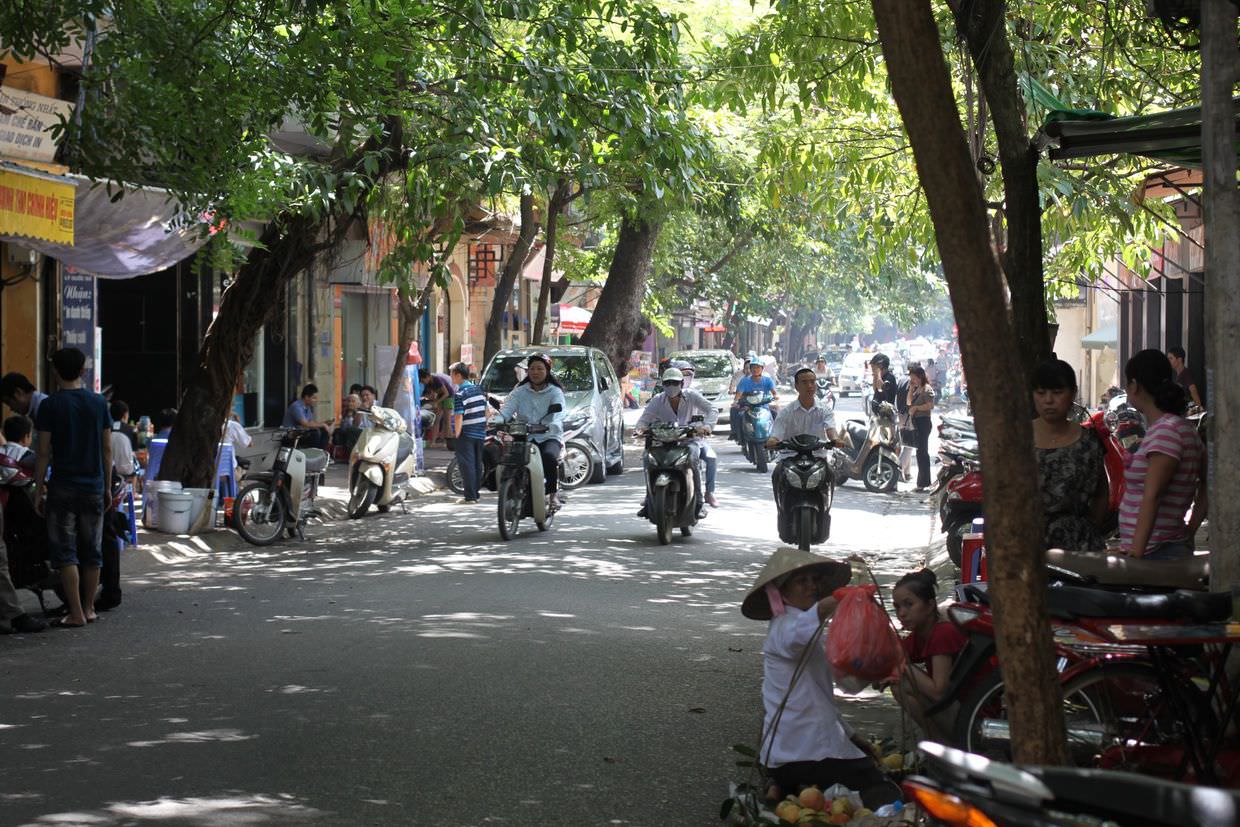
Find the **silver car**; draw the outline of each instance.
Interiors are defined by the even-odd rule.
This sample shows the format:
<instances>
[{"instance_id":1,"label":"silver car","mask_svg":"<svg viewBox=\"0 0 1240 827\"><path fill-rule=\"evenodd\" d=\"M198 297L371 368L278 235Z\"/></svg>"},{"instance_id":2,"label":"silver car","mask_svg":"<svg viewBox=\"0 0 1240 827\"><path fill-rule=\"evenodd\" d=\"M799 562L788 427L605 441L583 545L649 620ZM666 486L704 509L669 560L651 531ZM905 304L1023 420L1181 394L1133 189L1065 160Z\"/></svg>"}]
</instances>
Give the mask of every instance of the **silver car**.
<instances>
[{"instance_id":1,"label":"silver car","mask_svg":"<svg viewBox=\"0 0 1240 827\"><path fill-rule=\"evenodd\" d=\"M670 353L665 361L685 360L694 366L693 388L712 402L719 414L717 427L728 426L733 394L729 392L733 378L742 367L741 361L729 350L686 350Z\"/></svg>"},{"instance_id":2,"label":"silver car","mask_svg":"<svg viewBox=\"0 0 1240 827\"><path fill-rule=\"evenodd\" d=\"M561 458L564 466L561 480L566 487L572 488L587 482L602 483L607 473L618 474L623 470L623 405L619 383L611 363L600 350L582 346L551 346L505 349L495 354L482 376L481 386L486 393L502 400L520 381L526 361L531 354L544 353L552 359L553 373L563 386L566 402L564 425L565 446Z\"/></svg>"}]
</instances>

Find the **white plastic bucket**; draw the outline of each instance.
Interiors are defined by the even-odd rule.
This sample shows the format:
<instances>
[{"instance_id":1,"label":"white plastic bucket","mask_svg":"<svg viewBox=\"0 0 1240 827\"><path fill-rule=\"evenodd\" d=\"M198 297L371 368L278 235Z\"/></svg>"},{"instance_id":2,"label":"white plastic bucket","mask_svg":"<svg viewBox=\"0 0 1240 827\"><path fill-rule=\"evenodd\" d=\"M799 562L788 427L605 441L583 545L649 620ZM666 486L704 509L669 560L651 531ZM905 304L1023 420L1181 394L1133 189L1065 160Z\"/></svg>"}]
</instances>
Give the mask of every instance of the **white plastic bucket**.
<instances>
[{"instance_id":1,"label":"white plastic bucket","mask_svg":"<svg viewBox=\"0 0 1240 827\"><path fill-rule=\"evenodd\" d=\"M185 534L189 532L190 521L194 498L191 494L178 491L166 491L160 493L158 514L159 518L158 527L165 532L175 534Z\"/></svg>"},{"instance_id":2,"label":"white plastic bucket","mask_svg":"<svg viewBox=\"0 0 1240 827\"><path fill-rule=\"evenodd\" d=\"M160 492L176 492L181 490L181 482L175 481L150 480L146 482L143 488L144 513L143 522L146 527L159 529L160 521L158 516L159 496Z\"/></svg>"},{"instance_id":3,"label":"white plastic bucket","mask_svg":"<svg viewBox=\"0 0 1240 827\"><path fill-rule=\"evenodd\" d=\"M193 500L189 520L189 531L200 531L205 528L203 515L211 501L212 489L204 488L183 488L182 492L192 495Z\"/></svg>"}]
</instances>

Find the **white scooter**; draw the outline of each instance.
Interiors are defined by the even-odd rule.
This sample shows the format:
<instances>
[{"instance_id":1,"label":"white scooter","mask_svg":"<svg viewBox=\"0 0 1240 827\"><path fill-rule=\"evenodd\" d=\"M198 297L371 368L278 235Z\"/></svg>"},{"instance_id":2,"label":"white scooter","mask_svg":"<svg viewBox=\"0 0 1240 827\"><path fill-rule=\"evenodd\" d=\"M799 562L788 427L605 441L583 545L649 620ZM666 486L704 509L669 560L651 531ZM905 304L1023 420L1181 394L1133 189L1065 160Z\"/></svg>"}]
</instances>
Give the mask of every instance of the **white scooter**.
<instances>
[{"instance_id":1,"label":"white scooter","mask_svg":"<svg viewBox=\"0 0 1240 827\"><path fill-rule=\"evenodd\" d=\"M377 506L380 512L386 513L394 503L403 505L415 465L414 440L409 436L403 417L395 410L376 406L362 412L369 415L371 423L360 435L351 454L349 476L350 498L348 508L348 516L354 520L366 514L372 504Z\"/></svg>"}]
</instances>

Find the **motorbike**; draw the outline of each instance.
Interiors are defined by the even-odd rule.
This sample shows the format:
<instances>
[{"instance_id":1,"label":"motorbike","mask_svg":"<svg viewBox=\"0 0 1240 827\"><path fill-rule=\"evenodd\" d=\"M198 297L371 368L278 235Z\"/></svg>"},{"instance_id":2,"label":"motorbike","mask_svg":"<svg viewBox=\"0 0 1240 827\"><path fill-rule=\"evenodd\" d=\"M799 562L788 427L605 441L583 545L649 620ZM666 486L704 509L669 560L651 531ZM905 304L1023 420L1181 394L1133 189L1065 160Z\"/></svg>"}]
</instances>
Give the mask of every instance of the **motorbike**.
<instances>
[{"instance_id":1,"label":"motorbike","mask_svg":"<svg viewBox=\"0 0 1240 827\"><path fill-rule=\"evenodd\" d=\"M566 431L564 448L559 466L559 484L562 489L571 491L585 484L589 479L592 467L602 467L600 453L591 440L584 432L586 427L582 425L575 431ZM484 441L482 478L479 485L493 491L498 489L496 470L502 460L506 444L506 436L501 432L489 428ZM448 488L459 495L465 494L464 481L457 460L453 457L446 469ZM498 410L501 404L493 397L488 397L488 403Z\"/></svg>"},{"instance_id":2,"label":"motorbike","mask_svg":"<svg viewBox=\"0 0 1240 827\"><path fill-rule=\"evenodd\" d=\"M50 569L46 523L45 519L35 511L33 502L34 484L31 470L4 454L0 454L0 508L3 514L3 540L7 548L9 573L15 588L31 590L38 598L41 606L45 609L43 593L58 586L61 578Z\"/></svg>"},{"instance_id":3,"label":"motorbike","mask_svg":"<svg viewBox=\"0 0 1240 827\"><path fill-rule=\"evenodd\" d=\"M682 536L691 536L693 526L699 521L699 483L694 472L696 446L695 442L702 419L699 415L687 427L665 423L656 424L645 432L646 441L643 463L645 470L647 502L647 517L656 527L659 544L666 545L671 542L673 527L679 527Z\"/></svg>"},{"instance_id":4,"label":"motorbike","mask_svg":"<svg viewBox=\"0 0 1240 827\"><path fill-rule=\"evenodd\" d=\"M549 431L547 425L516 419L497 425L496 430L507 435L508 441L498 473L498 495L497 512L500 535L506 541L516 536L522 519L532 516L539 531L546 531L551 527L557 510L549 495L545 494L543 465L538 446L529 437ZM563 408L558 404L552 404L546 415L557 413Z\"/></svg>"},{"instance_id":5,"label":"motorbike","mask_svg":"<svg viewBox=\"0 0 1240 827\"><path fill-rule=\"evenodd\" d=\"M824 376L819 376L816 380L816 387L815 394L818 404L824 405L833 410L835 409L836 401L830 386L830 382L828 378Z\"/></svg>"},{"instance_id":6,"label":"motorbike","mask_svg":"<svg viewBox=\"0 0 1240 827\"><path fill-rule=\"evenodd\" d=\"M902 786L910 802L915 802L929 824L956 827L995 824L1022 827L1129 825L1144 827L1219 827L1235 824L1235 813L1240 811L1240 793L1156 779L1125 772L1046 766L1019 767L925 740L918 747L922 772L907 778Z\"/></svg>"},{"instance_id":7,"label":"motorbike","mask_svg":"<svg viewBox=\"0 0 1240 827\"><path fill-rule=\"evenodd\" d=\"M759 472L766 473L768 465L768 455L765 443L772 431L774 418L769 405L774 400L771 394L760 392L755 392L744 395L739 406L741 421L740 427L741 445L746 459L754 463Z\"/></svg>"},{"instance_id":8,"label":"motorbike","mask_svg":"<svg viewBox=\"0 0 1240 827\"><path fill-rule=\"evenodd\" d=\"M899 468L899 455L900 449L894 406L884 401L871 411L867 426L858 420L849 420L845 424L848 446L833 452L832 461L836 485L843 485L851 478L859 478L867 490L874 492L889 492L894 490L900 475Z\"/></svg>"},{"instance_id":9,"label":"motorbike","mask_svg":"<svg viewBox=\"0 0 1240 827\"><path fill-rule=\"evenodd\" d=\"M286 531L289 537L297 536L304 540L304 527L310 517L318 515L315 500L322 475L330 461L327 453L317 448L298 449L298 442L312 432L304 429L280 429L272 436L279 444L270 469L248 472L233 503L233 526L244 540L258 546L270 545Z\"/></svg>"},{"instance_id":10,"label":"motorbike","mask_svg":"<svg viewBox=\"0 0 1240 827\"><path fill-rule=\"evenodd\" d=\"M375 406L367 411L371 423L358 438L350 457L349 481L350 495L348 514L350 518L357 519L364 515L373 503L381 513L386 513L395 504L403 504L415 464L414 441L408 434L404 419L396 410Z\"/></svg>"},{"instance_id":11,"label":"motorbike","mask_svg":"<svg viewBox=\"0 0 1240 827\"><path fill-rule=\"evenodd\" d=\"M777 523L780 540L803 550L809 550L811 545L824 542L829 538L835 479L828 459L817 455L817 451L831 448L832 444L810 434L800 434L789 440L777 443L776 450L793 452L778 462L774 476L782 482L777 503Z\"/></svg>"}]
</instances>

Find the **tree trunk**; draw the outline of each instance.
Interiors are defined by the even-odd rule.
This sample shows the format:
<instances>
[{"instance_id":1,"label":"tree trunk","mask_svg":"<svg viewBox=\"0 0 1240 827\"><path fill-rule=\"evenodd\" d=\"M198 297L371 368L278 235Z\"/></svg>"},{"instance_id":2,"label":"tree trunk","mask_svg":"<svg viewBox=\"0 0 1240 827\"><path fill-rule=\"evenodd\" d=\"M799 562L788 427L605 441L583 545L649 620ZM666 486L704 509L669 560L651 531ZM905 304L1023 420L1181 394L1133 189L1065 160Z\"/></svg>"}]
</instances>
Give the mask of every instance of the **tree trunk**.
<instances>
[{"instance_id":1,"label":"tree trunk","mask_svg":"<svg viewBox=\"0 0 1240 827\"><path fill-rule=\"evenodd\" d=\"M1014 757L1019 762L1062 765L1067 758L1064 722L1045 607L1043 520L1026 393L1012 391L1012 377L1021 375L1015 350L1003 345L1014 340L1004 301L1001 271L992 249L983 194L976 181L929 0L872 0L893 93L910 139L921 185L926 195L958 325L962 353L974 402L983 468L997 471L985 475L987 506L986 529L998 651L1004 675Z\"/></svg>"},{"instance_id":2,"label":"tree trunk","mask_svg":"<svg viewBox=\"0 0 1240 827\"><path fill-rule=\"evenodd\" d=\"M1051 354L1045 297L1040 200L1037 177L1038 153L1029 138L1026 122L1024 97L1020 89L1006 26L1006 0L953 0L958 30L964 35L995 127L1005 194L1005 238L997 239L1002 245L1002 265L1009 289L1012 319L1024 375L1030 377L1035 366Z\"/></svg>"},{"instance_id":3,"label":"tree trunk","mask_svg":"<svg viewBox=\"0 0 1240 827\"><path fill-rule=\"evenodd\" d=\"M1240 468L1233 459L1240 453L1240 365L1235 356L1240 350L1240 193L1237 189L1236 132L1231 95L1240 73L1237 50L1237 8L1230 0L1203 0L1201 22L1204 190L1205 197L1207 365L1205 386L1214 427L1209 441L1211 584L1213 590L1226 590L1240 582L1240 505L1233 493L1240 491Z\"/></svg>"},{"instance_id":4,"label":"tree trunk","mask_svg":"<svg viewBox=\"0 0 1240 827\"><path fill-rule=\"evenodd\" d=\"M418 323L424 313L436 286L436 280L429 275L426 285L414 296L412 286L402 286L398 291L398 311L399 343L392 370L381 401L383 407L392 407L403 383L407 363L405 357L416 336ZM416 412L420 400L413 400L413 407Z\"/></svg>"},{"instance_id":5,"label":"tree trunk","mask_svg":"<svg viewBox=\"0 0 1240 827\"><path fill-rule=\"evenodd\" d=\"M338 245L352 221L360 217L360 207L350 213L334 213L317 217L284 214L267 224L256 246L221 297L219 313L206 332L200 351L198 365L188 380L169 442L160 464L159 479L180 481L185 487L214 488L219 443L237 383L253 355L254 342L259 332L284 306L284 292L292 279L313 264L318 255ZM384 134L368 140L360 149L333 165L337 172L350 171L374 185L406 162L398 150L404 140L400 118L388 117ZM382 151L378 168L373 175L366 174L366 161ZM336 203L345 203L343 183L338 186ZM369 190L355 195L358 205L364 203Z\"/></svg>"},{"instance_id":6,"label":"tree trunk","mask_svg":"<svg viewBox=\"0 0 1240 827\"><path fill-rule=\"evenodd\" d=\"M545 235L544 260L539 292L537 311L533 331L532 343L544 343L551 296L554 260L557 240L556 235L559 216L569 199L569 184L566 179L560 178L548 201Z\"/></svg>"},{"instance_id":7,"label":"tree trunk","mask_svg":"<svg viewBox=\"0 0 1240 827\"><path fill-rule=\"evenodd\" d=\"M608 355L618 373L628 360L632 352L640 343L640 335L644 328L641 306L654 248L662 225L660 221L650 221L639 217L627 218L622 220L618 239L606 281L591 320L580 340L581 344L596 347Z\"/></svg>"},{"instance_id":8,"label":"tree trunk","mask_svg":"<svg viewBox=\"0 0 1240 827\"><path fill-rule=\"evenodd\" d=\"M521 227L517 239L495 288L490 315L486 326L483 365L489 364L491 358L501 347L504 314L508 307L514 286L523 268L539 228L535 220L534 196L532 192L520 196Z\"/></svg>"}]
</instances>

